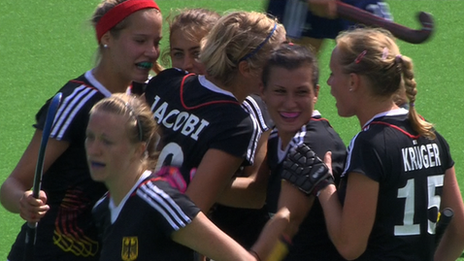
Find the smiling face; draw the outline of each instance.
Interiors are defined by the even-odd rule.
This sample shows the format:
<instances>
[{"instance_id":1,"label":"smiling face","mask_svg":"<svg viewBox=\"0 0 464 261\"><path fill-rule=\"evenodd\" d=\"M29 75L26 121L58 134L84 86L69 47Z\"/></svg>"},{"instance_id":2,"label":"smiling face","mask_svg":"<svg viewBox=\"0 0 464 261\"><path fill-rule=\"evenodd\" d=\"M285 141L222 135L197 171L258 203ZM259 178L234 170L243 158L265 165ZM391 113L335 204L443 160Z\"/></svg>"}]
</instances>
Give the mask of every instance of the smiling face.
<instances>
[{"instance_id":1,"label":"smiling face","mask_svg":"<svg viewBox=\"0 0 464 261\"><path fill-rule=\"evenodd\" d=\"M114 36L109 33L103 35L102 44L107 44L110 55L110 63L113 70L125 81L129 81L143 82L147 80L149 72L160 55L159 44L162 37L162 19L161 14L154 9L146 9L135 12L128 17L127 25Z\"/></svg>"},{"instance_id":2,"label":"smiling face","mask_svg":"<svg viewBox=\"0 0 464 261\"><path fill-rule=\"evenodd\" d=\"M86 133L87 137L85 143L88 164L92 179L96 181L104 182L106 185L114 183L119 177L123 177L125 173L129 172L133 163L137 162L136 155L136 145L130 142L126 126L127 122L127 117L123 115L119 115L109 112L96 110L91 114Z\"/></svg>"},{"instance_id":3,"label":"smiling face","mask_svg":"<svg viewBox=\"0 0 464 261\"><path fill-rule=\"evenodd\" d=\"M339 62L340 58L340 51L337 47L333 50L330 62L330 67L331 73L326 83L331 87L331 94L336 100L336 105L339 115L343 117L350 117L354 115L354 109L350 101L351 99L352 93L350 90L350 75L343 72L342 67Z\"/></svg>"},{"instance_id":4,"label":"smiling face","mask_svg":"<svg viewBox=\"0 0 464 261\"><path fill-rule=\"evenodd\" d=\"M314 105L317 100L317 95L312 77L312 70L309 64L305 64L298 68L290 70L280 67L275 67L271 68L267 85L262 91L263 99L266 103L270 115L274 121L279 132L279 136L284 140L287 137L293 137L298 130L310 120L314 109Z\"/></svg>"}]
</instances>

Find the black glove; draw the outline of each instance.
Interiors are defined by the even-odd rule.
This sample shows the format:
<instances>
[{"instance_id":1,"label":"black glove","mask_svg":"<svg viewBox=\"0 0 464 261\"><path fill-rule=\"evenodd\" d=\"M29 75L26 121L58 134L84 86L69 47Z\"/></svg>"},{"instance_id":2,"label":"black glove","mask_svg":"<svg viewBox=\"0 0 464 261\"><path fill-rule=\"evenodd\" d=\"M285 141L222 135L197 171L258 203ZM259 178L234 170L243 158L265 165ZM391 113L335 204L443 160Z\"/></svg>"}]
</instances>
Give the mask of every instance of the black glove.
<instances>
[{"instance_id":1,"label":"black glove","mask_svg":"<svg viewBox=\"0 0 464 261\"><path fill-rule=\"evenodd\" d=\"M301 144L289 151L286 158L283 163L283 169L282 178L286 180L297 187L308 196L311 195L317 196L319 191L330 184L334 184L333 177L325 163L305 144Z\"/></svg>"}]
</instances>

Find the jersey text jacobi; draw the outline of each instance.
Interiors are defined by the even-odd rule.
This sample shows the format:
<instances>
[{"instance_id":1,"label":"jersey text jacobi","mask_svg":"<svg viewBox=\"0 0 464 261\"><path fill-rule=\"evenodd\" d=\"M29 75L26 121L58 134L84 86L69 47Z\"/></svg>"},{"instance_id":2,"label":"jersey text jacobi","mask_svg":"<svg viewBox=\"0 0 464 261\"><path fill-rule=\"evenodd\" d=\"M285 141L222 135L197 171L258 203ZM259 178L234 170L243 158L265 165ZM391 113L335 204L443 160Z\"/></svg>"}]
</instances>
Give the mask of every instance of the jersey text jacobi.
<instances>
[{"instance_id":1,"label":"jersey text jacobi","mask_svg":"<svg viewBox=\"0 0 464 261\"><path fill-rule=\"evenodd\" d=\"M181 133L186 136L190 136L192 139L197 140L199 135L204 128L209 125L209 122L196 116L196 115L183 111L182 112L176 109L168 111L168 103L166 102L161 103L158 108L157 106L160 100L160 96L156 96L153 104L151 108L154 113L154 117L158 124L161 124L167 128L176 131L180 130Z\"/></svg>"}]
</instances>

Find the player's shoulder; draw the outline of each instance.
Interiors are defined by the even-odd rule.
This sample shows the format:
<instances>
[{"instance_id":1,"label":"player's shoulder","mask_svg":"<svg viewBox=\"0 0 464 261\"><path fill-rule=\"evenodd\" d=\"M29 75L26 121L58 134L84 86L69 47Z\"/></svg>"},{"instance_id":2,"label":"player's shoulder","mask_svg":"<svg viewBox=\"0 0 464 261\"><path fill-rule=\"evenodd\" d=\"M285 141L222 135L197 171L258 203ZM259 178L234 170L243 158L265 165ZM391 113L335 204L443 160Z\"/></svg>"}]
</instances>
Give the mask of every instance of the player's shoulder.
<instances>
[{"instance_id":1,"label":"player's shoulder","mask_svg":"<svg viewBox=\"0 0 464 261\"><path fill-rule=\"evenodd\" d=\"M408 116L407 112L397 111L393 111L384 115L374 118L364 126L358 136L358 139L369 140L367 139L376 140L380 140L381 143L384 140L401 140L405 138L412 139L418 139L419 135L417 131L414 130Z\"/></svg>"},{"instance_id":2,"label":"player's shoulder","mask_svg":"<svg viewBox=\"0 0 464 261\"><path fill-rule=\"evenodd\" d=\"M359 132L353 137L348 147L350 151L356 151L360 150L362 151L368 148L373 151L377 151L377 153L383 152L387 154L403 144L408 138L405 131L402 130L396 126L392 126L387 124L383 121L377 121L379 122L370 125Z\"/></svg>"},{"instance_id":3,"label":"player's shoulder","mask_svg":"<svg viewBox=\"0 0 464 261\"><path fill-rule=\"evenodd\" d=\"M158 74L155 76L151 77L147 84L147 90L149 90L156 87L163 87L164 89L164 86L160 86L161 83L171 85L170 82L177 82L187 75L189 75L189 73L180 69L174 68L170 68L162 71Z\"/></svg>"},{"instance_id":4,"label":"player's shoulder","mask_svg":"<svg viewBox=\"0 0 464 261\"><path fill-rule=\"evenodd\" d=\"M253 108L257 110L262 110L266 106L264 102L261 97L260 97L256 95L250 95L248 96L247 96L243 102L243 103L247 104Z\"/></svg>"},{"instance_id":5,"label":"player's shoulder","mask_svg":"<svg viewBox=\"0 0 464 261\"><path fill-rule=\"evenodd\" d=\"M85 73L74 79L70 80L59 90L63 95L61 105L76 105L80 104L93 103L97 100L107 97L111 96L111 93L101 84L95 79L90 70Z\"/></svg>"},{"instance_id":6,"label":"player's shoulder","mask_svg":"<svg viewBox=\"0 0 464 261\"><path fill-rule=\"evenodd\" d=\"M269 130L273 123L272 119L271 119L266 106L264 102L260 96L253 94L251 95L246 97L242 104L242 106L250 115L254 121L255 121L262 132Z\"/></svg>"},{"instance_id":7,"label":"player's shoulder","mask_svg":"<svg viewBox=\"0 0 464 261\"><path fill-rule=\"evenodd\" d=\"M189 224L189 219L195 215L200 211L188 197L172 186L165 177L159 177L155 174L152 174L145 179L138 186L133 194L135 196L139 199L139 203L145 205L147 211L159 215L161 212L165 219L170 220L176 219L175 223L181 220Z\"/></svg>"},{"instance_id":8,"label":"player's shoulder","mask_svg":"<svg viewBox=\"0 0 464 261\"><path fill-rule=\"evenodd\" d=\"M439 143L444 144L447 146L449 146L447 141L444 136L442 136L439 132L435 131L436 139Z\"/></svg>"},{"instance_id":9,"label":"player's shoulder","mask_svg":"<svg viewBox=\"0 0 464 261\"><path fill-rule=\"evenodd\" d=\"M333 127L330 124L329 120L320 116L321 115L319 115L311 117L310 121L306 124L307 129L310 131L321 131L326 130Z\"/></svg>"},{"instance_id":10,"label":"player's shoulder","mask_svg":"<svg viewBox=\"0 0 464 261\"><path fill-rule=\"evenodd\" d=\"M105 97L109 97L111 93L93 77L91 71L87 71L86 73L74 79L70 80L59 89L62 95L55 122L65 124L62 126L69 126L69 123L76 118L83 119L77 116L81 115L85 119L94 104ZM36 115L36 119L39 123L39 119L45 115L52 98L51 96L41 108ZM55 124L54 128L57 128L58 124Z\"/></svg>"},{"instance_id":11,"label":"player's shoulder","mask_svg":"<svg viewBox=\"0 0 464 261\"><path fill-rule=\"evenodd\" d=\"M237 101L235 97L211 90L202 86L198 86L195 94L189 93L184 94L184 97L188 95L190 100L185 103L192 108L198 109L198 111L205 119L209 119L217 125L219 125L219 129L226 129L232 127L246 126L246 128L254 126L258 119L256 114L251 115L252 113L248 111ZM203 96L205 99L202 100ZM196 97L196 99L191 99Z\"/></svg>"},{"instance_id":12,"label":"player's shoulder","mask_svg":"<svg viewBox=\"0 0 464 261\"><path fill-rule=\"evenodd\" d=\"M179 196L180 192L172 187L165 179L152 174L143 180L137 187L134 193L134 195L138 197L153 207L163 205L169 206L171 201Z\"/></svg>"},{"instance_id":13,"label":"player's shoulder","mask_svg":"<svg viewBox=\"0 0 464 261\"><path fill-rule=\"evenodd\" d=\"M190 73L188 72L178 68L170 68L162 71L154 77L153 78L159 77L164 78L162 77L167 77L178 76L176 77L182 76L182 77Z\"/></svg>"},{"instance_id":14,"label":"player's shoulder","mask_svg":"<svg viewBox=\"0 0 464 261\"><path fill-rule=\"evenodd\" d=\"M268 144L276 143L279 137L278 131L276 127L273 127L270 132L270 134L268 138Z\"/></svg>"},{"instance_id":15,"label":"player's shoulder","mask_svg":"<svg viewBox=\"0 0 464 261\"><path fill-rule=\"evenodd\" d=\"M157 95L162 95L165 93L178 92L184 79L189 74L185 71L179 69L173 68L169 68L171 69L166 69L150 79L147 83L145 89L145 94L147 102L151 104ZM190 76L186 78L191 78Z\"/></svg>"}]
</instances>

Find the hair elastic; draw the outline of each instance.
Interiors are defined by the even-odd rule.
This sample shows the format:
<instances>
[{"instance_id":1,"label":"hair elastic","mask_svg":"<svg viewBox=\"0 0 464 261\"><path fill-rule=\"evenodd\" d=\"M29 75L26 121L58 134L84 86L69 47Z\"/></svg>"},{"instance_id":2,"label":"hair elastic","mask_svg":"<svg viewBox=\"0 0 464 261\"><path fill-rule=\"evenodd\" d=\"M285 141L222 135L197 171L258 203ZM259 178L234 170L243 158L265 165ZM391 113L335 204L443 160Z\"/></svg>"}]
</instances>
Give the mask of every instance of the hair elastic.
<instances>
[{"instance_id":1,"label":"hair elastic","mask_svg":"<svg viewBox=\"0 0 464 261\"><path fill-rule=\"evenodd\" d=\"M388 57L389 51L390 50L386 47L384 47L382 54L382 60L384 60Z\"/></svg>"},{"instance_id":2,"label":"hair elastic","mask_svg":"<svg viewBox=\"0 0 464 261\"><path fill-rule=\"evenodd\" d=\"M403 55L400 54L396 55L395 60L395 62L399 64L402 63L402 56Z\"/></svg>"},{"instance_id":3,"label":"hair elastic","mask_svg":"<svg viewBox=\"0 0 464 261\"><path fill-rule=\"evenodd\" d=\"M261 43L252 51L240 59L239 62L243 61L250 58L254 55L263 47L265 43L269 41L269 40L272 36L276 30L277 26L277 23L275 23L273 28L269 34L262 43Z\"/></svg>"},{"instance_id":4,"label":"hair elastic","mask_svg":"<svg viewBox=\"0 0 464 261\"><path fill-rule=\"evenodd\" d=\"M145 9L154 8L160 11L158 5L152 0L129 0L124 2L117 5L104 14L98 22L96 26L96 36L99 44L102 36L111 29L124 19L133 13L140 10Z\"/></svg>"},{"instance_id":5,"label":"hair elastic","mask_svg":"<svg viewBox=\"0 0 464 261\"><path fill-rule=\"evenodd\" d=\"M356 65L357 64L360 63L363 58L367 53L367 50L362 51L360 54L359 54L355 60Z\"/></svg>"}]
</instances>

